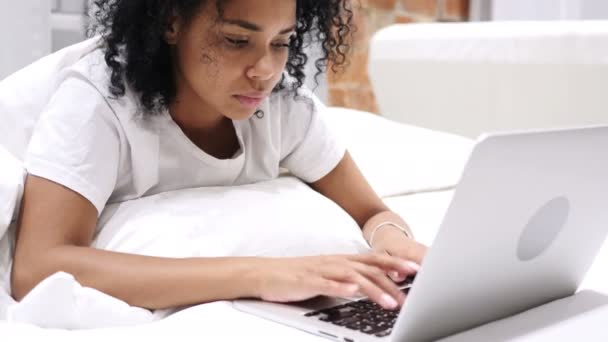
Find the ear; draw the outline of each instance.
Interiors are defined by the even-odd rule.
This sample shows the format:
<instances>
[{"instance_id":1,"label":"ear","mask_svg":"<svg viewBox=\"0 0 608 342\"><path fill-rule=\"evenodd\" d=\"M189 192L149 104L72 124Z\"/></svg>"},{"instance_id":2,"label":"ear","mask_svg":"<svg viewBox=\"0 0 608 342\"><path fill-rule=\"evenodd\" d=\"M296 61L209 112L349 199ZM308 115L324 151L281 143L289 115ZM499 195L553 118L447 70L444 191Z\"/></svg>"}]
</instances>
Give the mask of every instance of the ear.
<instances>
[{"instance_id":1,"label":"ear","mask_svg":"<svg viewBox=\"0 0 608 342\"><path fill-rule=\"evenodd\" d=\"M174 15L169 18L169 22L167 26L167 28L165 32L165 40L169 45L173 45L177 44L180 28L180 21L178 17L179 16Z\"/></svg>"}]
</instances>

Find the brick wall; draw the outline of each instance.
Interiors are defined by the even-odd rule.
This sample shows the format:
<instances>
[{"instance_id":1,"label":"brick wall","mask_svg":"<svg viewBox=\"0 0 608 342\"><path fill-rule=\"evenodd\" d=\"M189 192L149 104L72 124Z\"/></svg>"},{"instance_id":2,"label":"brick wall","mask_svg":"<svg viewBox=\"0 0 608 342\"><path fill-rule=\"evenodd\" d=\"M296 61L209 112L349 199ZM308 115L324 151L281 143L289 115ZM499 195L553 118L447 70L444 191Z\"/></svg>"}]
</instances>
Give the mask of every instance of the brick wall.
<instances>
[{"instance_id":1,"label":"brick wall","mask_svg":"<svg viewBox=\"0 0 608 342\"><path fill-rule=\"evenodd\" d=\"M394 23L404 23L446 21L466 21L468 16L469 0L353 0L353 7L355 11L355 20L357 27L349 66L337 73L329 71L328 78L329 103L334 106L340 106L378 113L378 109L368 76L367 70L369 43L371 37L378 30Z\"/></svg>"}]
</instances>

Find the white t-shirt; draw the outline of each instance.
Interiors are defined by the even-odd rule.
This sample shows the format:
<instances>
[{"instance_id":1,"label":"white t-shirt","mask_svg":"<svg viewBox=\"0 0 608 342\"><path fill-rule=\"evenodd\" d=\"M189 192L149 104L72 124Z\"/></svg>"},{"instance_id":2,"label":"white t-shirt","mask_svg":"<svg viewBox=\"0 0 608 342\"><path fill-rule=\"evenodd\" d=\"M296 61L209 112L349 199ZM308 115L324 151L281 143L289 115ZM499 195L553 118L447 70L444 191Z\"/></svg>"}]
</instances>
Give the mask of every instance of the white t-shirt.
<instances>
[{"instance_id":1,"label":"white t-shirt","mask_svg":"<svg viewBox=\"0 0 608 342\"><path fill-rule=\"evenodd\" d=\"M25 157L25 167L29 173L58 183L80 194L89 200L101 214L106 204L124 201L173 190L196 187L241 185L277 178L281 168L286 168L294 175L309 183L319 180L333 170L345 153L345 149L329 130L322 117L324 106L308 91L302 91L302 98L296 100L291 93L277 93L270 96L260 108L265 112L262 118L254 116L246 120L233 122L240 144L240 151L231 159L220 160L206 153L189 140L167 112L156 117L140 114L137 99L128 87L125 96L116 99L108 93L109 69L104 62L102 50L96 49L66 71L63 80L41 116L36 126Z\"/></svg>"}]
</instances>

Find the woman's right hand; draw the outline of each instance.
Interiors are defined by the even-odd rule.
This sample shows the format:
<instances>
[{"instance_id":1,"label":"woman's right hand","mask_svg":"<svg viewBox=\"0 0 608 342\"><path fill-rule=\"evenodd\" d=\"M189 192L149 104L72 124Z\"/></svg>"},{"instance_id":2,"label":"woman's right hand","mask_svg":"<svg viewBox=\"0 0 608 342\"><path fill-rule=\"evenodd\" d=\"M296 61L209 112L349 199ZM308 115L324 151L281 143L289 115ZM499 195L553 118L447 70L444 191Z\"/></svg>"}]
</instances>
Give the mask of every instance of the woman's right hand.
<instances>
[{"instance_id":1,"label":"woman's right hand","mask_svg":"<svg viewBox=\"0 0 608 342\"><path fill-rule=\"evenodd\" d=\"M386 309L394 309L403 304L405 296L387 274L395 271L403 275L415 274L417 267L411 263L402 259L384 254L371 254L318 256L281 258L263 258L255 274L255 296L263 300L275 302L288 302L305 300L320 295L339 297L350 297L360 293L366 296Z\"/></svg>"}]
</instances>

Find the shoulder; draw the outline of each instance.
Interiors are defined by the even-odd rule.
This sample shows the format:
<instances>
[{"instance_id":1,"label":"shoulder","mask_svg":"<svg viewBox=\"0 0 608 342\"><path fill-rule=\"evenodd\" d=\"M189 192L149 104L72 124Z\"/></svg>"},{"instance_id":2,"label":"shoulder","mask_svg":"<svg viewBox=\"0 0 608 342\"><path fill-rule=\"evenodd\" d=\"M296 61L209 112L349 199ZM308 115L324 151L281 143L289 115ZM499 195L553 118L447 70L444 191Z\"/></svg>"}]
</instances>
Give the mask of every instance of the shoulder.
<instances>
[{"instance_id":1,"label":"shoulder","mask_svg":"<svg viewBox=\"0 0 608 342\"><path fill-rule=\"evenodd\" d=\"M143 114L137 95L125 80L125 94L118 97L110 93L112 70L105 61L105 52L103 48L97 47L85 55L72 66L63 70L57 92L64 93L54 95L71 99L73 106L80 106L85 102L89 102L88 111L82 110L82 116L98 115L102 113L106 116L112 116L113 121L124 130L139 129L149 126L154 127L158 122L153 117L149 118Z\"/></svg>"},{"instance_id":2,"label":"shoulder","mask_svg":"<svg viewBox=\"0 0 608 342\"><path fill-rule=\"evenodd\" d=\"M139 107L138 102L138 98L126 81L124 81L125 89L125 95L118 97L114 96L110 91L112 75L112 70L107 64L105 60L105 50L99 46L85 55L71 67L64 70L61 81L65 81L76 78L79 79L95 90L99 95L118 116L132 116L136 114Z\"/></svg>"},{"instance_id":3,"label":"shoulder","mask_svg":"<svg viewBox=\"0 0 608 342\"><path fill-rule=\"evenodd\" d=\"M86 83L90 88L96 89L99 94L104 97L109 97L110 94L109 89L111 73L111 69L106 64L103 50L101 47L97 47L84 55L75 63L62 71L62 74L59 79L59 84L69 82L74 79L78 79L82 81L82 85Z\"/></svg>"}]
</instances>

